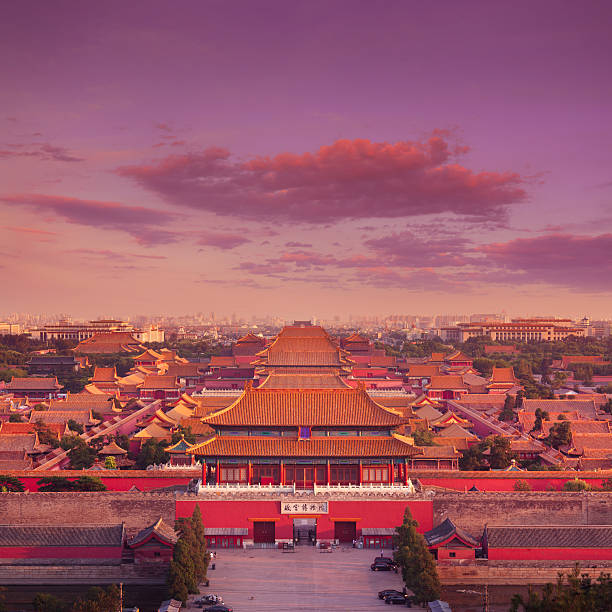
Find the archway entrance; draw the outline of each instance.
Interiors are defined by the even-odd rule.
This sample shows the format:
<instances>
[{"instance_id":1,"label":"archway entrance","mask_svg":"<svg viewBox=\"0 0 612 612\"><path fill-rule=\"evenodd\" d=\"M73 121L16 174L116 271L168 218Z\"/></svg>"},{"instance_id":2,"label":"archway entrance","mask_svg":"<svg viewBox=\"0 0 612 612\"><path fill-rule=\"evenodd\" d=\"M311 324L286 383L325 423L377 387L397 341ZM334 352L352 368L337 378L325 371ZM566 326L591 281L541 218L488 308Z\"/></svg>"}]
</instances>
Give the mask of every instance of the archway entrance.
<instances>
[{"instance_id":1,"label":"archway entrance","mask_svg":"<svg viewBox=\"0 0 612 612\"><path fill-rule=\"evenodd\" d=\"M335 539L340 543L352 543L356 538L356 521L335 521L334 531Z\"/></svg>"},{"instance_id":2,"label":"archway entrance","mask_svg":"<svg viewBox=\"0 0 612 612\"><path fill-rule=\"evenodd\" d=\"M304 544L315 545L317 536L317 522L316 518L299 518L293 520L293 532L294 542L297 544Z\"/></svg>"}]
</instances>

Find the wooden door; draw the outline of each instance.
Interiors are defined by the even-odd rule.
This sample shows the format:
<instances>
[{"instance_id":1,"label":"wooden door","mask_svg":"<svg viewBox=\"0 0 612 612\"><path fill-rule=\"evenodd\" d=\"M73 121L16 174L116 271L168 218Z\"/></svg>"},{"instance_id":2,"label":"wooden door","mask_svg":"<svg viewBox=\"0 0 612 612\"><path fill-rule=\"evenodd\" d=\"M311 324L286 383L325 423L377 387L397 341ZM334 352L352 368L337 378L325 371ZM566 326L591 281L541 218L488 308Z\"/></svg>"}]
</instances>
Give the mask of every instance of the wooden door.
<instances>
[{"instance_id":1,"label":"wooden door","mask_svg":"<svg viewBox=\"0 0 612 612\"><path fill-rule=\"evenodd\" d=\"M255 521L254 526L253 535L254 543L275 543L275 523L272 521Z\"/></svg>"},{"instance_id":2,"label":"wooden door","mask_svg":"<svg viewBox=\"0 0 612 612\"><path fill-rule=\"evenodd\" d=\"M335 521L335 539L342 543L352 543L356 538L356 523L353 521Z\"/></svg>"}]
</instances>

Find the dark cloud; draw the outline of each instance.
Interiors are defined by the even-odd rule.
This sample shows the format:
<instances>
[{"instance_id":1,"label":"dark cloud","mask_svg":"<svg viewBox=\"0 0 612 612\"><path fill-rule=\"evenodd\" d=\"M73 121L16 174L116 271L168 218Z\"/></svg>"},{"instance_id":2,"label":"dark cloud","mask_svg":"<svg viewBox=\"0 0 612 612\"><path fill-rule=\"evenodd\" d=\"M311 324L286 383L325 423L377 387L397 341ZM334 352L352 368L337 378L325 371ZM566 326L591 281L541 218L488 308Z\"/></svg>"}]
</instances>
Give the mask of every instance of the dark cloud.
<instances>
[{"instance_id":1,"label":"dark cloud","mask_svg":"<svg viewBox=\"0 0 612 612\"><path fill-rule=\"evenodd\" d=\"M210 231L201 231L196 234L198 237L196 243L202 246L210 246L225 250L229 250L245 244L252 241L241 234Z\"/></svg>"},{"instance_id":2,"label":"dark cloud","mask_svg":"<svg viewBox=\"0 0 612 612\"><path fill-rule=\"evenodd\" d=\"M603 292L612 290L612 234L604 234L592 236L584 236L569 234L553 234L529 238L520 238L503 243L495 243L482 246L476 249L485 256L487 264L515 274L515 279L528 283L543 283Z\"/></svg>"},{"instance_id":3,"label":"dark cloud","mask_svg":"<svg viewBox=\"0 0 612 612\"><path fill-rule=\"evenodd\" d=\"M35 158L46 161L73 162L79 162L84 161L84 158L78 157L70 153L69 150L63 147L52 145L48 143L37 143L33 144L7 144L5 149L0 149L0 159L5 159L21 157L26 157Z\"/></svg>"},{"instance_id":4,"label":"dark cloud","mask_svg":"<svg viewBox=\"0 0 612 612\"><path fill-rule=\"evenodd\" d=\"M292 241L285 243L285 247L292 248L312 248L313 245L308 243L304 243Z\"/></svg>"},{"instance_id":5,"label":"dark cloud","mask_svg":"<svg viewBox=\"0 0 612 612\"><path fill-rule=\"evenodd\" d=\"M177 233L158 228L175 219L175 215L163 211L137 206L129 206L114 202L108 202L39 194L14 194L0 196L0 201L12 207L26 207L44 213L51 213L68 222L85 226L115 230L127 232L139 243L145 245L158 244L179 239Z\"/></svg>"},{"instance_id":6,"label":"dark cloud","mask_svg":"<svg viewBox=\"0 0 612 612\"><path fill-rule=\"evenodd\" d=\"M340 140L311 154L282 153L272 157L260 157L245 161L234 159L228 150L218 147L180 155L172 155L151 164L127 166L117 169L118 174L131 179L174 205L248 219L325 224L345 219L396 218L445 213L496 221L504 217L508 207L526 199L523 178L512 172L475 172L453 161L454 152L442 135L436 134L424 142L375 143L368 140Z\"/></svg>"},{"instance_id":7,"label":"dark cloud","mask_svg":"<svg viewBox=\"0 0 612 612\"><path fill-rule=\"evenodd\" d=\"M446 267L461 266L471 262L465 253L472 244L466 239L454 236L447 238L422 238L409 231L404 231L383 237L366 240L365 244L383 261L393 265L413 268L436 267Z\"/></svg>"}]
</instances>

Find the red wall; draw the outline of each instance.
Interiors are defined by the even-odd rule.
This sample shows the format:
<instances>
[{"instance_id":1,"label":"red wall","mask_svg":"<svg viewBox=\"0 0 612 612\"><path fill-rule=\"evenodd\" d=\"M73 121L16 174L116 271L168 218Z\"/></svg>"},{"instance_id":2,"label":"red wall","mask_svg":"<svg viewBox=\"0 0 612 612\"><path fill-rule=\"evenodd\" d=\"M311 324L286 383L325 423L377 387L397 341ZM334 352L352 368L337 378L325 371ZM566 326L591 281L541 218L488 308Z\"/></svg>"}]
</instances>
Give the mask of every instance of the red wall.
<instances>
[{"instance_id":1,"label":"red wall","mask_svg":"<svg viewBox=\"0 0 612 612\"><path fill-rule=\"evenodd\" d=\"M429 501L413 501L379 500L375 501L329 501L329 514L307 516L317 516L317 538L322 539L334 539L334 520L356 520L358 535L363 527L395 527L401 524L406 506L410 507L412 514L419 524L418 531L423 532L433 528L433 504ZM275 520L276 539L291 539L293 535L293 518L299 518L304 515L280 514L280 501L256 500L190 501L176 500L176 518L190 516L193 512L196 502L200 507L205 527L209 528L228 527L247 527L250 533L244 539L253 539L253 520Z\"/></svg>"},{"instance_id":2,"label":"red wall","mask_svg":"<svg viewBox=\"0 0 612 612\"><path fill-rule=\"evenodd\" d=\"M570 560L612 560L612 549L601 549L589 548L579 549L571 548L567 549L561 548L489 548L488 553L489 560Z\"/></svg>"},{"instance_id":3,"label":"red wall","mask_svg":"<svg viewBox=\"0 0 612 612\"><path fill-rule=\"evenodd\" d=\"M117 471L115 476L99 471L91 471L77 472L70 470L56 470L51 472L43 471L26 476L15 474L21 481L27 491L38 491L37 481L44 477L49 476L65 477L72 479L84 475L100 478L109 491L128 491L132 486L136 486L140 491L149 491L153 489L181 485L187 485L192 478L201 476L200 470L195 470L193 474L185 475L178 474L166 477L159 475L153 475L155 472L138 471L132 472L133 476L128 472Z\"/></svg>"},{"instance_id":4,"label":"red wall","mask_svg":"<svg viewBox=\"0 0 612 612\"><path fill-rule=\"evenodd\" d=\"M111 547L59 547L51 546L49 547L0 547L0 558L7 559L99 559L121 560L123 548L121 546Z\"/></svg>"},{"instance_id":5,"label":"red wall","mask_svg":"<svg viewBox=\"0 0 612 612\"><path fill-rule=\"evenodd\" d=\"M531 472L512 472L512 476L486 477L471 476L469 477L435 476L418 477L421 483L427 486L432 485L464 492L475 485L479 491L514 491L514 484L519 480L528 482L532 491L548 491L551 485L558 491L562 490L564 483L577 477L596 487L600 487L605 477L586 477L574 471L571 475L561 477L550 471L551 476L542 478L530 477Z\"/></svg>"}]
</instances>

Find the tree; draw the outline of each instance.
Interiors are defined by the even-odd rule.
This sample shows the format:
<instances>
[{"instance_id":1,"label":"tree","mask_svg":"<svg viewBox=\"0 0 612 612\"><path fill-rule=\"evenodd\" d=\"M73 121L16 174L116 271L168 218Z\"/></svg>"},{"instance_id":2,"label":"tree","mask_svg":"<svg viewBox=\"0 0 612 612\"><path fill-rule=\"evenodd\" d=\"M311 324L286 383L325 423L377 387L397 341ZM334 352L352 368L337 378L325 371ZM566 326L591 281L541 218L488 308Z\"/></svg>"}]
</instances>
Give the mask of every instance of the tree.
<instances>
[{"instance_id":1,"label":"tree","mask_svg":"<svg viewBox=\"0 0 612 612\"><path fill-rule=\"evenodd\" d=\"M439 599L441 591L441 587L435 562L427 547L424 537L415 530L418 524L412 517L409 507L406 507L403 522L401 526L396 527L396 539L397 549L393 556L401 569L402 578L406 586L414 592L416 601L423 603L434 600Z\"/></svg>"},{"instance_id":2,"label":"tree","mask_svg":"<svg viewBox=\"0 0 612 612\"><path fill-rule=\"evenodd\" d=\"M562 446L570 445L572 438L570 421L564 420L563 421L557 422L550 428L549 433L545 441L549 445L556 449Z\"/></svg>"},{"instance_id":3,"label":"tree","mask_svg":"<svg viewBox=\"0 0 612 612\"><path fill-rule=\"evenodd\" d=\"M475 444L462 453L462 456L459 460L459 469L465 471L481 471L488 470L489 466L483 454L483 449L481 444Z\"/></svg>"},{"instance_id":4,"label":"tree","mask_svg":"<svg viewBox=\"0 0 612 612\"><path fill-rule=\"evenodd\" d=\"M583 480L576 478L574 480L570 480L564 483L562 490L568 492L574 492L587 491L590 489L590 485Z\"/></svg>"},{"instance_id":5,"label":"tree","mask_svg":"<svg viewBox=\"0 0 612 612\"><path fill-rule=\"evenodd\" d=\"M601 573L595 582L586 574L580 574L579 565L574 570L566 575L560 574L556 584L549 583L544 586L541 595L530 589L526 601L521 595L513 595L510 612L564 612L568 611L583 612L609 612L612 598L612 581L609 573Z\"/></svg>"},{"instance_id":6,"label":"tree","mask_svg":"<svg viewBox=\"0 0 612 612\"><path fill-rule=\"evenodd\" d=\"M48 476L40 479L37 483L40 492L65 492L78 491L82 492L99 491L105 491L108 489L99 478L88 476L81 476L73 480L66 477L56 476Z\"/></svg>"},{"instance_id":7,"label":"tree","mask_svg":"<svg viewBox=\"0 0 612 612\"><path fill-rule=\"evenodd\" d=\"M175 432L173 432L171 440L171 444L177 444L181 439L182 436L188 443L193 444L196 442L196 436L192 433L191 426L189 426L186 428L180 425Z\"/></svg>"},{"instance_id":8,"label":"tree","mask_svg":"<svg viewBox=\"0 0 612 612\"><path fill-rule=\"evenodd\" d=\"M9 417L9 423L19 423L23 422L22 416L19 414L11 414Z\"/></svg>"},{"instance_id":9,"label":"tree","mask_svg":"<svg viewBox=\"0 0 612 612\"><path fill-rule=\"evenodd\" d=\"M506 396L503 409L499 416L499 420L506 421L516 421L516 414L514 410L515 406L515 401L513 397L507 394Z\"/></svg>"},{"instance_id":10,"label":"tree","mask_svg":"<svg viewBox=\"0 0 612 612\"><path fill-rule=\"evenodd\" d=\"M154 439L150 439L143 445L136 459L136 465L138 469L146 469L147 466L154 464L165 464L168 460L168 455L165 450L166 443L158 441Z\"/></svg>"},{"instance_id":11,"label":"tree","mask_svg":"<svg viewBox=\"0 0 612 612\"><path fill-rule=\"evenodd\" d=\"M70 430L77 433L78 434L82 434L84 433L84 429L82 425L78 423L73 419L69 419L67 423Z\"/></svg>"},{"instance_id":12,"label":"tree","mask_svg":"<svg viewBox=\"0 0 612 612\"><path fill-rule=\"evenodd\" d=\"M32 604L34 608L35 612L68 612L68 605L62 600L49 593L37 593Z\"/></svg>"},{"instance_id":13,"label":"tree","mask_svg":"<svg viewBox=\"0 0 612 612\"><path fill-rule=\"evenodd\" d=\"M542 428L543 420L549 420L549 413L538 408L537 408L535 412L535 417L534 425L531 431L540 431Z\"/></svg>"},{"instance_id":14,"label":"tree","mask_svg":"<svg viewBox=\"0 0 612 612\"><path fill-rule=\"evenodd\" d=\"M102 482L100 478L85 475L77 478L73 482L74 490L79 491L87 492L96 491L106 491L107 489L106 485Z\"/></svg>"},{"instance_id":15,"label":"tree","mask_svg":"<svg viewBox=\"0 0 612 612\"><path fill-rule=\"evenodd\" d=\"M490 443L490 453L489 462L491 469L503 469L509 466L512 460L516 458L516 453L511 452L510 440L502 436L495 436Z\"/></svg>"},{"instance_id":16,"label":"tree","mask_svg":"<svg viewBox=\"0 0 612 612\"><path fill-rule=\"evenodd\" d=\"M60 444L57 436L49 430L48 426L42 421L38 421L35 426L38 435L39 443L46 444L55 448L59 447Z\"/></svg>"},{"instance_id":17,"label":"tree","mask_svg":"<svg viewBox=\"0 0 612 612\"><path fill-rule=\"evenodd\" d=\"M117 469L117 465L115 457L111 456L107 456L105 459L104 463L104 467L107 469L112 470L116 470Z\"/></svg>"},{"instance_id":18,"label":"tree","mask_svg":"<svg viewBox=\"0 0 612 612\"><path fill-rule=\"evenodd\" d=\"M93 587L89 589L85 597L77 600L73 606L71 612L112 612L119 609L121 604L120 595L120 588L116 585L111 585L106 589L99 587Z\"/></svg>"},{"instance_id":19,"label":"tree","mask_svg":"<svg viewBox=\"0 0 612 612\"><path fill-rule=\"evenodd\" d=\"M168 576L168 590L171 597L185 602L189 593L198 593L198 584L205 580L209 560L206 551L206 543L200 510L197 503L191 518L178 518L174 527L180 534L179 540L175 546Z\"/></svg>"},{"instance_id":20,"label":"tree","mask_svg":"<svg viewBox=\"0 0 612 612\"><path fill-rule=\"evenodd\" d=\"M427 429L417 429L413 434L414 444L417 446L433 446L434 442L433 438L434 438L433 432Z\"/></svg>"},{"instance_id":21,"label":"tree","mask_svg":"<svg viewBox=\"0 0 612 612\"><path fill-rule=\"evenodd\" d=\"M516 491L527 492L532 490L531 486L527 481L523 480L517 480L514 485L514 490Z\"/></svg>"},{"instance_id":22,"label":"tree","mask_svg":"<svg viewBox=\"0 0 612 612\"><path fill-rule=\"evenodd\" d=\"M68 456L70 461L70 465L71 469L86 469L91 467L97 458L97 452L89 446L81 439L77 437L77 441L69 452Z\"/></svg>"},{"instance_id":23,"label":"tree","mask_svg":"<svg viewBox=\"0 0 612 612\"><path fill-rule=\"evenodd\" d=\"M0 475L0 492L24 492L25 490L23 483L17 478L13 476L5 475Z\"/></svg>"},{"instance_id":24,"label":"tree","mask_svg":"<svg viewBox=\"0 0 612 612\"><path fill-rule=\"evenodd\" d=\"M73 482L66 477L54 476L46 476L37 481L38 491L43 492L62 492L73 491L75 490Z\"/></svg>"}]
</instances>

